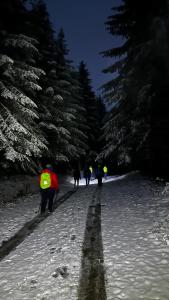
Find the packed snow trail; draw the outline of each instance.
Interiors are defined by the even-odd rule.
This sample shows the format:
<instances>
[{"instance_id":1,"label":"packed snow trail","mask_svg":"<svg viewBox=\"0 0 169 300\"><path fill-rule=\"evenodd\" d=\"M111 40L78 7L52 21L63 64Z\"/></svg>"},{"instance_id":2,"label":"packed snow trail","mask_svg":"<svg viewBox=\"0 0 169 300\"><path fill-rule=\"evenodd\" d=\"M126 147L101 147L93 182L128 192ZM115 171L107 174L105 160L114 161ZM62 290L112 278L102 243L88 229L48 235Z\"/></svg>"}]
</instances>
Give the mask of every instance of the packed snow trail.
<instances>
[{"instance_id":1,"label":"packed snow trail","mask_svg":"<svg viewBox=\"0 0 169 300\"><path fill-rule=\"evenodd\" d=\"M91 202L93 193L96 187L91 187L88 189L80 189L52 213L49 218L45 219L19 246L4 259L0 263L0 300L36 300L40 299L59 300L70 300L76 299L79 282L79 277L81 262L81 252L88 208Z\"/></svg>"},{"instance_id":2,"label":"packed snow trail","mask_svg":"<svg viewBox=\"0 0 169 300\"><path fill-rule=\"evenodd\" d=\"M19 231L28 222L35 218L39 212L41 197L39 191L39 186L37 186L37 190L35 194L29 194L24 196L17 199L5 199L9 201L7 201L2 204L3 201L0 201L0 246L7 241ZM59 181L60 191L58 197L62 197L65 193L72 189L72 185L68 182L67 182L65 178L60 178ZM9 180L6 186L6 191L4 188L4 191L7 195L10 190L10 196L11 194L9 183L14 184L12 180ZM25 182L21 180L20 186L24 187ZM1 193L0 197L4 197Z\"/></svg>"},{"instance_id":3,"label":"packed snow trail","mask_svg":"<svg viewBox=\"0 0 169 300\"><path fill-rule=\"evenodd\" d=\"M150 182L137 176L132 179L126 179L112 184L104 185L102 189L102 194L104 198L102 209L102 231L105 269L106 275L106 288L107 300L137 300L141 299L148 300L169 300L169 251L168 240L165 240L160 237L160 230L165 231L164 227L157 231L157 224L164 223L164 220L168 221L168 232L169 230L169 198L153 192Z\"/></svg>"},{"instance_id":4,"label":"packed snow trail","mask_svg":"<svg viewBox=\"0 0 169 300\"><path fill-rule=\"evenodd\" d=\"M151 181L144 179L140 176L132 176L127 178L104 184L100 189L96 186L82 187L61 205L46 219L12 252L0 262L0 300L7 300L123 300L169 300L169 199L168 194L161 193L161 186L158 193L153 191L155 186Z\"/></svg>"},{"instance_id":5,"label":"packed snow trail","mask_svg":"<svg viewBox=\"0 0 169 300\"><path fill-rule=\"evenodd\" d=\"M30 221L26 222L22 228L13 236L8 240L5 243L4 241L0 247L0 260L1 260L7 255L22 242L23 242L24 239L33 232L38 225L48 217L49 217L49 214L47 213L43 214L40 214L36 216ZM76 190L71 190L61 197L56 200L58 201L54 203L54 210L71 196Z\"/></svg>"}]
</instances>

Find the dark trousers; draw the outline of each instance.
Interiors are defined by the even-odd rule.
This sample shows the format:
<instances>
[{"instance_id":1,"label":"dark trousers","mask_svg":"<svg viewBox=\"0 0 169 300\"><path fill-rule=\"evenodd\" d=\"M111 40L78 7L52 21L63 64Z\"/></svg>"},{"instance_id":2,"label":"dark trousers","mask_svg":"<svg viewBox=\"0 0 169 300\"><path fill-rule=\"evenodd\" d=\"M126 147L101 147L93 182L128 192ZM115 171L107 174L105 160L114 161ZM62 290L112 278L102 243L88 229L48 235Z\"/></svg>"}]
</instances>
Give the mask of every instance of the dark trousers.
<instances>
[{"instance_id":1,"label":"dark trousers","mask_svg":"<svg viewBox=\"0 0 169 300\"><path fill-rule=\"evenodd\" d=\"M51 213L53 209L53 201L55 193L55 189L49 188L47 189L41 189L41 213L45 212L47 203L48 200L48 209Z\"/></svg>"},{"instance_id":2,"label":"dark trousers","mask_svg":"<svg viewBox=\"0 0 169 300\"><path fill-rule=\"evenodd\" d=\"M76 186L74 187L79 186L79 178L77 179L78 178L74 178L74 186Z\"/></svg>"},{"instance_id":3,"label":"dark trousers","mask_svg":"<svg viewBox=\"0 0 169 300\"><path fill-rule=\"evenodd\" d=\"M100 176L98 176L98 186L101 186L102 184L102 177Z\"/></svg>"},{"instance_id":4,"label":"dark trousers","mask_svg":"<svg viewBox=\"0 0 169 300\"><path fill-rule=\"evenodd\" d=\"M86 177L85 180L86 178L86 186L89 185L90 181L90 177Z\"/></svg>"}]
</instances>

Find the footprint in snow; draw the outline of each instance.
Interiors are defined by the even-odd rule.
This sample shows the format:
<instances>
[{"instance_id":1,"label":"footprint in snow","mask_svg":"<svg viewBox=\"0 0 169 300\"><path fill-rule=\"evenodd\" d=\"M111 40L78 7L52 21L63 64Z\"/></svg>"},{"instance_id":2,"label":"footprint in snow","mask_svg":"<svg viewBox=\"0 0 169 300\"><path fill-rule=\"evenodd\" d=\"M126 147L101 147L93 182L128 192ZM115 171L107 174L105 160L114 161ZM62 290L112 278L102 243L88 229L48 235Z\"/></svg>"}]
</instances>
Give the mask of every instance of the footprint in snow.
<instances>
[{"instance_id":1,"label":"footprint in snow","mask_svg":"<svg viewBox=\"0 0 169 300\"><path fill-rule=\"evenodd\" d=\"M74 241L76 238L76 236L74 235L71 236L71 241Z\"/></svg>"},{"instance_id":2,"label":"footprint in snow","mask_svg":"<svg viewBox=\"0 0 169 300\"><path fill-rule=\"evenodd\" d=\"M55 252L56 248L54 247L50 249L50 254L53 254Z\"/></svg>"},{"instance_id":3,"label":"footprint in snow","mask_svg":"<svg viewBox=\"0 0 169 300\"><path fill-rule=\"evenodd\" d=\"M60 274L63 278L67 278L69 274L68 272L68 268L65 266L57 268L53 274L51 275L55 278L57 278Z\"/></svg>"}]
</instances>

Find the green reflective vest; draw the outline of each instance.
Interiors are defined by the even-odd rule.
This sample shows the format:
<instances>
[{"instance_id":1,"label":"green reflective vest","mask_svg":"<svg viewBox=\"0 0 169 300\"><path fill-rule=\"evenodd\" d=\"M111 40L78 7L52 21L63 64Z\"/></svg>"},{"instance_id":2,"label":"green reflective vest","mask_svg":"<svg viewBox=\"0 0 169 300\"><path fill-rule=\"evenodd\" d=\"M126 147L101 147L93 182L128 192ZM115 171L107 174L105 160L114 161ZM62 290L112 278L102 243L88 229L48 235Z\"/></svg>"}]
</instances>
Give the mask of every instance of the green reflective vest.
<instances>
[{"instance_id":1,"label":"green reflective vest","mask_svg":"<svg viewBox=\"0 0 169 300\"><path fill-rule=\"evenodd\" d=\"M90 165L89 169L92 174L93 169Z\"/></svg>"},{"instance_id":2,"label":"green reflective vest","mask_svg":"<svg viewBox=\"0 0 169 300\"><path fill-rule=\"evenodd\" d=\"M108 170L106 166L105 165L103 169L104 173L107 173Z\"/></svg>"}]
</instances>

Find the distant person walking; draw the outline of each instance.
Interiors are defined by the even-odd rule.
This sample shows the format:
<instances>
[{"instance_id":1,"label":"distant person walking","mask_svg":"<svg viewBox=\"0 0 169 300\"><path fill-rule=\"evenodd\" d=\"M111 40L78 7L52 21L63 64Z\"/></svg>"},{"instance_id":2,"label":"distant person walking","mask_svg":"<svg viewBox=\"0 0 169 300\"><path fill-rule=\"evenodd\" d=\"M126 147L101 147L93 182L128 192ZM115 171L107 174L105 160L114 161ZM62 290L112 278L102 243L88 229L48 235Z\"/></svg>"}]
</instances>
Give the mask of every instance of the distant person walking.
<instances>
[{"instance_id":1,"label":"distant person walking","mask_svg":"<svg viewBox=\"0 0 169 300\"><path fill-rule=\"evenodd\" d=\"M86 165L84 169L84 176L86 180L86 186L89 185L91 176L91 172L88 166Z\"/></svg>"},{"instance_id":2,"label":"distant person walking","mask_svg":"<svg viewBox=\"0 0 169 300\"><path fill-rule=\"evenodd\" d=\"M48 201L48 211L51 212L53 211L53 201L55 194L55 193L59 191L58 184L58 178L56 174L52 171L52 166L50 165L46 165L46 168L42 170L40 176L39 175L39 180L41 196L41 213L44 213L46 209L47 203Z\"/></svg>"},{"instance_id":3,"label":"distant person walking","mask_svg":"<svg viewBox=\"0 0 169 300\"><path fill-rule=\"evenodd\" d=\"M107 180L107 177L108 169L106 165L103 167L104 177L104 179Z\"/></svg>"},{"instance_id":4,"label":"distant person walking","mask_svg":"<svg viewBox=\"0 0 169 300\"><path fill-rule=\"evenodd\" d=\"M92 180L94 176L93 171L93 167L91 165L89 168L91 175L90 173L91 177L91 181Z\"/></svg>"},{"instance_id":5,"label":"distant person walking","mask_svg":"<svg viewBox=\"0 0 169 300\"><path fill-rule=\"evenodd\" d=\"M80 171L78 167L75 167L74 172L73 170L74 184L74 188L79 187L79 179L81 178L80 173Z\"/></svg>"},{"instance_id":6,"label":"distant person walking","mask_svg":"<svg viewBox=\"0 0 169 300\"><path fill-rule=\"evenodd\" d=\"M100 164L99 166L98 164L98 166L95 171L97 180L98 180L98 186L101 186L102 184L103 171Z\"/></svg>"}]
</instances>

